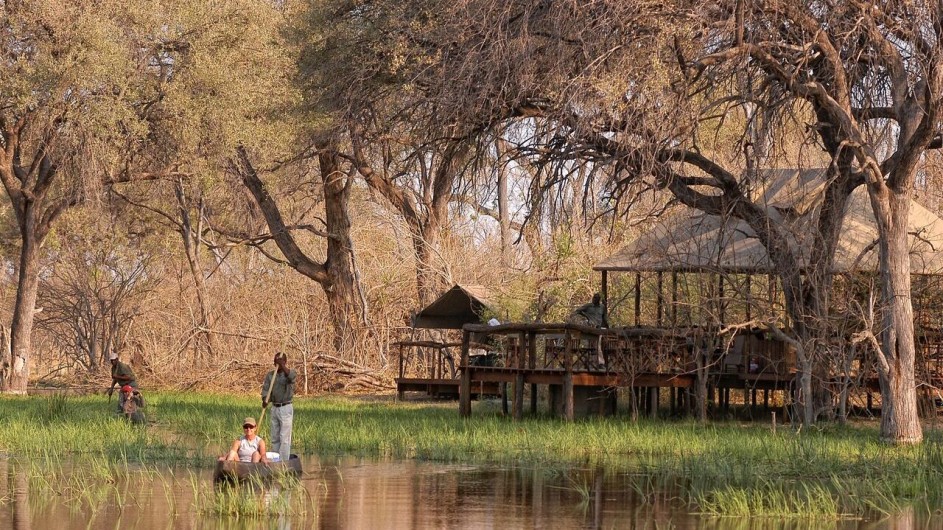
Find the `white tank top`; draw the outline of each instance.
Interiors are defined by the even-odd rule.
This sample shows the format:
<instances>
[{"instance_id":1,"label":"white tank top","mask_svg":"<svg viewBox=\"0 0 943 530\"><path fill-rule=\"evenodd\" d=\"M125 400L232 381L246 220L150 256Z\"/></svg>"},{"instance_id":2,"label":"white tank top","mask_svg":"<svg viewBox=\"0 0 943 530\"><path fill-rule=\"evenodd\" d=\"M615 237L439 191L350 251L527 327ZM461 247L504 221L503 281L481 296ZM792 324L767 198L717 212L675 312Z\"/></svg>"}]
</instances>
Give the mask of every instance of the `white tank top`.
<instances>
[{"instance_id":1,"label":"white tank top","mask_svg":"<svg viewBox=\"0 0 943 530\"><path fill-rule=\"evenodd\" d=\"M259 446L261 439L257 436L250 442L244 435L240 440L239 448L237 452L240 462L251 462L254 453L258 452Z\"/></svg>"}]
</instances>

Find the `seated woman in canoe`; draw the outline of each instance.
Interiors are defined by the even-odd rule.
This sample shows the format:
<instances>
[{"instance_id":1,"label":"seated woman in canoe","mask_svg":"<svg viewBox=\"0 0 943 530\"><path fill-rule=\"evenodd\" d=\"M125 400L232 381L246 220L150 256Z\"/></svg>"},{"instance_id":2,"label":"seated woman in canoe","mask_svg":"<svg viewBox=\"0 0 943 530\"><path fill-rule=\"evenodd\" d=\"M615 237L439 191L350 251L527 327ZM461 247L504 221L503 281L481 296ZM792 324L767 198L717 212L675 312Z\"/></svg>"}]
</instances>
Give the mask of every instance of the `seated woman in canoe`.
<instances>
[{"instance_id":1,"label":"seated woman in canoe","mask_svg":"<svg viewBox=\"0 0 943 530\"><path fill-rule=\"evenodd\" d=\"M263 439L256 435L257 425L255 419L251 417L246 417L243 422L244 436L234 441L231 448L227 454L219 457L219 461L237 461L249 463L261 462L267 463L265 443Z\"/></svg>"}]
</instances>

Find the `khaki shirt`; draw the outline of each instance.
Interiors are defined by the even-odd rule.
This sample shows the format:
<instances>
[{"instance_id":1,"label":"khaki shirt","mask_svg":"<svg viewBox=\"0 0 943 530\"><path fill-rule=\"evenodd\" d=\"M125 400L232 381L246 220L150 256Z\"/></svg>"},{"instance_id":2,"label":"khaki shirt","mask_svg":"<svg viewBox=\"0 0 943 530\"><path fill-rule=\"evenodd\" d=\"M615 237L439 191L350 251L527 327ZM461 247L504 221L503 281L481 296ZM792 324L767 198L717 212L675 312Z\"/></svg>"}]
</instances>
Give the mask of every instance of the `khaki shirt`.
<instances>
[{"instance_id":1,"label":"khaki shirt","mask_svg":"<svg viewBox=\"0 0 943 530\"><path fill-rule=\"evenodd\" d=\"M136 378L133 371L129 365L119 361L112 366L111 373L114 382L122 384L127 384L133 388L137 388ZM122 376L122 379L116 379L115 376ZM124 377L129 377L130 381L125 380Z\"/></svg>"},{"instance_id":2,"label":"khaki shirt","mask_svg":"<svg viewBox=\"0 0 943 530\"><path fill-rule=\"evenodd\" d=\"M295 370L289 369L288 374L278 373L278 377L275 378L274 387L271 391L270 402L274 404L286 403L292 401L295 381L297 375ZM269 393L269 389L273 376L277 372L274 370L267 373L263 382L261 392L261 397L265 400Z\"/></svg>"}]
</instances>

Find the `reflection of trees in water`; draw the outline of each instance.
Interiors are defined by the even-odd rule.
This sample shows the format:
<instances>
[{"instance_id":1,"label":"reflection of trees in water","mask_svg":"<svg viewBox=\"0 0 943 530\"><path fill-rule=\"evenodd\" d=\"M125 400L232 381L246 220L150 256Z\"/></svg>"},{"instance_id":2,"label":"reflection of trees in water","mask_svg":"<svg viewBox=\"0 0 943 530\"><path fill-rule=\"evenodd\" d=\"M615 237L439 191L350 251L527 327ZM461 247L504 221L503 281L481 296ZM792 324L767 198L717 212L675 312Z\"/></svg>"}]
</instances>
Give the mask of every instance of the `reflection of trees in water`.
<instances>
[{"instance_id":1,"label":"reflection of trees in water","mask_svg":"<svg viewBox=\"0 0 943 530\"><path fill-rule=\"evenodd\" d=\"M646 485L636 485L632 475L608 473L601 469L558 469L532 465L504 468L431 463L416 461L352 463L352 459L342 459L325 466L321 480L327 493L319 500L318 519L322 525L348 528L389 527L423 528L482 527L501 528L522 527L571 528L648 527L698 519L680 501L676 492L663 491L648 479L642 479Z\"/></svg>"},{"instance_id":2,"label":"reflection of trees in water","mask_svg":"<svg viewBox=\"0 0 943 530\"><path fill-rule=\"evenodd\" d=\"M790 530L810 527L808 519L778 520L771 518L711 518L691 513L675 486L643 474L613 473L600 468L555 468L538 465L506 468L433 463L413 460L383 462L347 457L320 460L308 459L301 486L246 488L246 497L274 510L267 516L210 512L204 501L216 495L208 473L162 469L135 469L114 481L114 475L102 476L94 483L70 478L71 469L50 472L43 480L36 478L40 465L0 461L0 527L21 530L82 527L109 528L269 528L432 528L480 527L501 528L641 528L686 527L762 530ZM873 522L851 521L848 527L873 530L938 527L940 520L933 518L929 510L908 510ZM67 492L70 483L101 487L107 493L99 497L94 490ZM281 513L278 507L292 505L292 513ZM845 527L840 521L826 521L827 526Z\"/></svg>"},{"instance_id":3,"label":"reflection of trees in water","mask_svg":"<svg viewBox=\"0 0 943 530\"><path fill-rule=\"evenodd\" d=\"M29 487L26 473L17 471L15 466L8 465L8 476L12 477L11 483L13 484L12 499L12 521L14 530L31 530L32 523L29 500Z\"/></svg>"}]
</instances>

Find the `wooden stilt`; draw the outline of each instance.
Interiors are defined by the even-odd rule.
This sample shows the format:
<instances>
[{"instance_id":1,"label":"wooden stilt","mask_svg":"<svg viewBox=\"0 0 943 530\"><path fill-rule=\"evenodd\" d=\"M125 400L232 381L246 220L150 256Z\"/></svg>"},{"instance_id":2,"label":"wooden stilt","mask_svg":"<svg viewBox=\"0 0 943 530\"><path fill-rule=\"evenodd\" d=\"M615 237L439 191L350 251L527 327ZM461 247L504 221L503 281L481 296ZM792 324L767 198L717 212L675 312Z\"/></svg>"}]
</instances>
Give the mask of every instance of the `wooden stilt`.
<instances>
[{"instance_id":1,"label":"wooden stilt","mask_svg":"<svg viewBox=\"0 0 943 530\"><path fill-rule=\"evenodd\" d=\"M522 419L523 411L524 377L523 371L525 366L524 362L526 343L526 334L520 333L518 337L518 342L517 356L515 365L516 371L514 386L513 409L513 416L516 421Z\"/></svg>"},{"instance_id":2,"label":"wooden stilt","mask_svg":"<svg viewBox=\"0 0 943 530\"><path fill-rule=\"evenodd\" d=\"M568 331L565 335L564 367L565 371L563 386L564 414L565 420L571 421L575 420L573 383L574 341L579 341L579 335L573 336Z\"/></svg>"},{"instance_id":3,"label":"wooden stilt","mask_svg":"<svg viewBox=\"0 0 943 530\"><path fill-rule=\"evenodd\" d=\"M462 372L460 384L459 400L460 404L460 416L467 417L471 415L471 375L469 367L469 351L470 333L467 331L463 331L461 351L461 362Z\"/></svg>"},{"instance_id":4,"label":"wooden stilt","mask_svg":"<svg viewBox=\"0 0 943 530\"><path fill-rule=\"evenodd\" d=\"M528 344L528 367L530 370L534 370L536 366L536 353L537 349L536 332L529 332L527 336ZM536 415L537 411L538 393L537 384L533 383L530 386L530 409L531 415ZM603 276L605 279L605 271L603 271Z\"/></svg>"}]
</instances>

